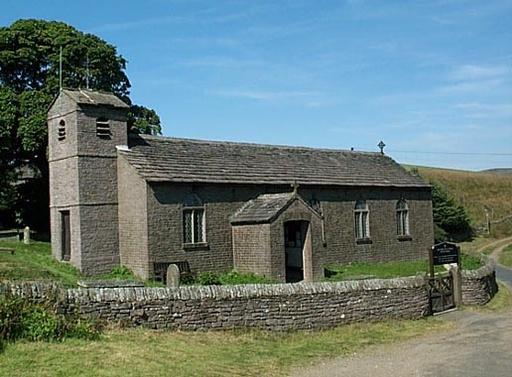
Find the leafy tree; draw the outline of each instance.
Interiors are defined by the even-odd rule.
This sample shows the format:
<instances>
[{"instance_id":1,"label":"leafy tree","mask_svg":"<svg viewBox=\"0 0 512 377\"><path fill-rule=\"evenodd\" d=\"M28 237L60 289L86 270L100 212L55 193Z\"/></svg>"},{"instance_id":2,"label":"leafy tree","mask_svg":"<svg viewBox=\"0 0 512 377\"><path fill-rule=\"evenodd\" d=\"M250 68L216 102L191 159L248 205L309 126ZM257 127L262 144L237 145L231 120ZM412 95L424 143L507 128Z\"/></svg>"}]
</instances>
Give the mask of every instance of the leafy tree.
<instances>
[{"instance_id":1,"label":"leafy tree","mask_svg":"<svg viewBox=\"0 0 512 377\"><path fill-rule=\"evenodd\" d=\"M463 240L471 237L472 231L470 224L470 220L468 215L463 207L455 203L454 199L437 183L432 183L433 215L437 240Z\"/></svg>"},{"instance_id":2,"label":"leafy tree","mask_svg":"<svg viewBox=\"0 0 512 377\"><path fill-rule=\"evenodd\" d=\"M152 109L141 106L136 105L132 105L130 111L128 115L128 126L132 132L155 135L161 134L160 119L157 113Z\"/></svg>"},{"instance_id":3,"label":"leafy tree","mask_svg":"<svg viewBox=\"0 0 512 377\"><path fill-rule=\"evenodd\" d=\"M48 173L46 153L47 135L46 112L53 98L58 94L60 49L62 48L63 86L70 88L85 88L88 75L90 88L112 92L131 105L129 97L130 83L125 73L126 59L118 54L116 48L95 35L82 33L71 26L61 22L28 19L16 21L8 27L0 27L0 217L0 227L7 217L14 218L14 211L20 212L24 224L46 228L48 223ZM160 120L155 111L141 106L133 105L130 114L129 125L133 127L133 132L157 134L161 133ZM16 183L21 168L28 166L41 174L39 178L24 186ZM39 213L38 218L30 220L23 213L28 205L32 206L30 213Z\"/></svg>"}]
</instances>

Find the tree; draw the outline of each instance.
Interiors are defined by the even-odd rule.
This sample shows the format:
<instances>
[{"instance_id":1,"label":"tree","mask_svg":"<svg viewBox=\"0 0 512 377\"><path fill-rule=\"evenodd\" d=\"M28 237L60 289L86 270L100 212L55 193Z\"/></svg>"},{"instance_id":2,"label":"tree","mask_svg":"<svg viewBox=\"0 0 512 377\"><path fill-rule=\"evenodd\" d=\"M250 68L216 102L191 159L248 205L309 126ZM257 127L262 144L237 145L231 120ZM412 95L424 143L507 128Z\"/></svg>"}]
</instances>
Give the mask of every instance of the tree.
<instances>
[{"instance_id":1,"label":"tree","mask_svg":"<svg viewBox=\"0 0 512 377\"><path fill-rule=\"evenodd\" d=\"M48 173L46 154L47 135L46 120L46 112L53 98L59 93L59 69L60 51L62 47L63 86L70 88L85 88L88 79L90 89L112 92L131 105L129 95L130 83L125 72L127 62L117 51L115 47L96 36L83 33L64 23L44 20L18 20L9 26L0 28L0 216L14 218L12 211L18 211L25 223L39 227L48 227L48 205L47 201ZM133 105L130 114L129 124L133 127L133 132L157 134L161 133L160 120L155 111L141 106ZM23 166L29 166L40 173L40 177L32 180L28 187L16 184L19 171ZM22 209L28 204L33 207L31 211L46 214L30 222ZM27 198L37 191L39 199L34 203L34 197ZM12 212L6 215L6 207Z\"/></svg>"},{"instance_id":2,"label":"tree","mask_svg":"<svg viewBox=\"0 0 512 377\"><path fill-rule=\"evenodd\" d=\"M471 237L472 231L469 217L464 207L457 205L452 197L437 183L432 183L433 216L437 240L463 240Z\"/></svg>"}]
</instances>

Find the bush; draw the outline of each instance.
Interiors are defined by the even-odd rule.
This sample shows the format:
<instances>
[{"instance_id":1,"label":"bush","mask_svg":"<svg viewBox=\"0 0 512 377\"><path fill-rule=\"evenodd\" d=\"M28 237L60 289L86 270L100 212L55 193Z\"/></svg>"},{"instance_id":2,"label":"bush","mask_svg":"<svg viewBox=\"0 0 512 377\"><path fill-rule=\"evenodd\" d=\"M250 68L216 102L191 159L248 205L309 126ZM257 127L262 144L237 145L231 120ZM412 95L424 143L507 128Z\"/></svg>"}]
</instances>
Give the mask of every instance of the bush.
<instances>
[{"instance_id":1,"label":"bush","mask_svg":"<svg viewBox=\"0 0 512 377\"><path fill-rule=\"evenodd\" d=\"M37 306L27 307L21 318L21 338L33 341L50 341L60 339L65 329L65 324L63 318L60 318L56 315L48 312L41 307Z\"/></svg>"},{"instance_id":2,"label":"bush","mask_svg":"<svg viewBox=\"0 0 512 377\"><path fill-rule=\"evenodd\" d=\"M77 338L94 340L98 338L101 332L100 323L81 319L75 316L66 316L54 313L51 309L46 308L41 305L37 305L18 297L4 296L0 298L0 350L4 349L6 341L14 341L18 339L26 339L32 341L57 341L66 338Z\"/></svg>"},{"instance_id":3,"label":"bush","mask_svg":"<svg viewBox=\"0 0 512 377\"><path fill-rule=\"evenodd\" d=\"M219 275L215 273L211 272L204 272L199 274L195 280L195 283L201 285L221 285L221 281Z\"/></svg>"}]
</instances>

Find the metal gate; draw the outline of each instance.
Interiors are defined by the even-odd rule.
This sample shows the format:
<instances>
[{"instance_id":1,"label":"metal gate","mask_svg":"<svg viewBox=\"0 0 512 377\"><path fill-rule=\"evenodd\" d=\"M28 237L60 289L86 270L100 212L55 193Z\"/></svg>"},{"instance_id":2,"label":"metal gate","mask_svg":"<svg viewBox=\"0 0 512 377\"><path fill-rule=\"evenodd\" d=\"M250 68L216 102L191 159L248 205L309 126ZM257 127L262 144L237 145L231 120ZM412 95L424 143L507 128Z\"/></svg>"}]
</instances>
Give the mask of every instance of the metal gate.
<instances>
[{"instance_id":1,"label":"metal gate","mask_svg":"<svg viewBox=\"0 0 512 377\"><path fill-rule=\"evenodd\" d=\"M430 310L431 314L438 313L451 309L455 307L453 284L453 279L450 273L446 275L439 275L432 278L431 276L429 279L429 292Z\"/></svg>"}]
</instances>

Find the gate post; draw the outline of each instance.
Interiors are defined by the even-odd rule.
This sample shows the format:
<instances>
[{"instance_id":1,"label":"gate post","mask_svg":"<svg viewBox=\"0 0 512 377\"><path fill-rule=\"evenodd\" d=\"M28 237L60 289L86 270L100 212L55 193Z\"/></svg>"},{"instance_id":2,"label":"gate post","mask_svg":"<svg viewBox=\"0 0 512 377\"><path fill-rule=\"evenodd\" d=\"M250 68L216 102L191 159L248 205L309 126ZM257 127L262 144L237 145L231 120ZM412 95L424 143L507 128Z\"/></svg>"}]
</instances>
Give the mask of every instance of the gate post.
<instances>
[{"instance_id":1,"label":"gate post","mask_svg":"<svg viewBox=\"0 0 512 377\"><path fill-rule=\"evenodd\" d=\"M462 305L462 281L461 270L459 265L452 265L449 271L452 277L453 285L453 297L455 306L458 307Z\"/></svg>"}]
</instances>

